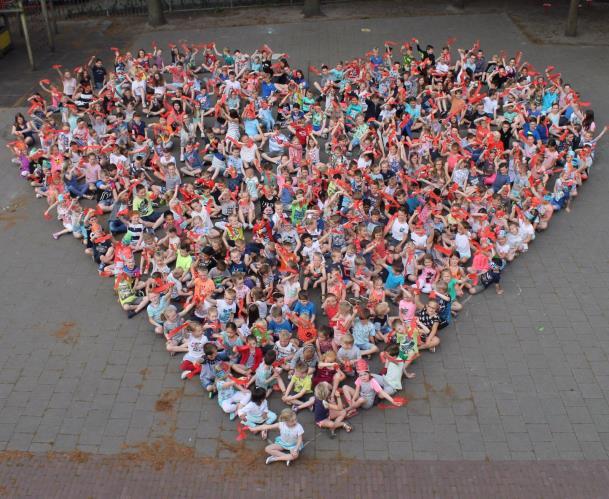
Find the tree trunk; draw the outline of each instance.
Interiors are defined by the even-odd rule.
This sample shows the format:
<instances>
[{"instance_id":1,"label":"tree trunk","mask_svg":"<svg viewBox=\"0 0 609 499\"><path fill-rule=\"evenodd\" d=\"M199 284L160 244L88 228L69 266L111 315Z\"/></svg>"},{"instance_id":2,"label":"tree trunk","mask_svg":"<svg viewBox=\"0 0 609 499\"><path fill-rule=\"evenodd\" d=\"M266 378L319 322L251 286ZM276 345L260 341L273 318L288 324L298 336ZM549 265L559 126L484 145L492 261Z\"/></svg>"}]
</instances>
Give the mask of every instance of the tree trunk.
<instances>
[{"instance_id":1,"label":"tree trunk","mask_svg":"<svg viewBox=\"0 0 609 499\"><path fill-rule=\"evenodd\" d=\"M322 16L324 14L321 10L320 0L305 0L302 12L303 12L304 17Z\"/></svg>"},{"instance_id":2,"label":"tree trunk","mask_svg":"<svg viewBox=\"0 0 609 499\"><path fill-rule=\"evenodd\" d=\"M567 21L565 33L566 36L575 37L577 34L577 24L578 10L579 0L570 0L570 4L569 9Z\"/></svg>"},{"instance_id":3,"label":"tree trunk","mask_svg":"<svg viewBox=\"0 0 609 499\"><path fill-rule=\"evenodd\" d=\"M166 20L163 11L162 0L147 0L148 8L148 24L152 26L158 26L166 24Z\"/></svg>"}]
</instances>

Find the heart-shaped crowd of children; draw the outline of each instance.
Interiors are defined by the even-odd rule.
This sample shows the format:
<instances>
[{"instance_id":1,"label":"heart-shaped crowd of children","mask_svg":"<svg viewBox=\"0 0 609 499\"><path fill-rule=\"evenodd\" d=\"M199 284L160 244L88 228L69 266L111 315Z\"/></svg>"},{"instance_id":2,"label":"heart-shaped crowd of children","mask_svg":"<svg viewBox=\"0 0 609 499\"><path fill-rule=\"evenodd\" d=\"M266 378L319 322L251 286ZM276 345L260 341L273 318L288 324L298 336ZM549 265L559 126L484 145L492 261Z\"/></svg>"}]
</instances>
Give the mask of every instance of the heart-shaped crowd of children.
<instances>
[{"instance_id":1,"label":"heart-shaped crowd of children","mask_svg":"<svg viewBox=\"0 0 609 499\"><path fill-rule=\"evenodd\" d=\"M291 67L288 56L265 45L250 54L209 44L182 43L165 53L157 46L133 54L112 48L111 71L96 55L72 71L56 64L57 81L40 80L40 92L30 96L27 116L16 115L10 147L23 176L48 203L45 216L51 220L53 209L62 227L52 237L70 234L80 240L103 276L113 277L118 301L130 318L142 311L171 354L183 353L182 379L198 377L203 389L231 419L239 418L238 437L278 429L279 437L267 447L268 462L296 460L303 445L303 430L296 413L310 408L320 429L352 431L348 420L361 409L400 407L403 376L414 377L407 368L424 351L434 352L440 344L440 332L462 308L462 296L493 286L499 294L503 266L523 252L559 209L567 211L590 172L597 142L607 129L597 130L592 110L552 66L539 73L518 54L486 56L477 42L469 49L452 50L453 38L438 53L414 39L402 45L389 41L354 60L303 70ZM276 390L287 407L279 417L268 408L267 399ZM371 374L367 359L379 355L381 369Z\"/></svg>"}]
</instances>

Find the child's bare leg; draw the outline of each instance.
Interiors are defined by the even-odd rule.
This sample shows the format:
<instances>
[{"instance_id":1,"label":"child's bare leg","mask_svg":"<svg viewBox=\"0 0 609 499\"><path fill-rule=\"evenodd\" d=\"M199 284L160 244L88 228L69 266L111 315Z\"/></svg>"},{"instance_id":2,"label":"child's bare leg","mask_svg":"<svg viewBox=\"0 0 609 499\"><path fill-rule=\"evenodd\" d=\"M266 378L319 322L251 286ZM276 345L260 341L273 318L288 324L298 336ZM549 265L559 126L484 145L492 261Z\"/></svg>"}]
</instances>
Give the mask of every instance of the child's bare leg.
<instances>
[{"instance_id":1,"label":"child's bare leg","mask_svg":"<svg viewBox=\"0 0 609 499\"><path fill-rule=\"evenodd\" d=\"M69 233L73 231L64 228L64 229L59 231L52 234L53 239L57 239L63 235Z\"/></svg>"},{"instance_id":2,"label":"child's bare leg","mask_svg":"<svg viewBox=\"0 0 609 499\"><path fill-rule=\"evenodd\" d=\"M232 364L231 367L236 373L246 376L249 376L250 372L246 367L239 364Z\"/></svg>"},{"instance_id":3,"label":"child's bare leg","mask_svg":"<svg viewBox=\"0 0 609 499\"><path fill-rule=\"evenodd\" d=\"M298 452L295 456L290 453L286 452L282 447L276 444L271 444L265 448L265 452L273 457L273 461L292 461L298 457Z\"/></svg>"},{"instance_id":4,"label":"child's bare leg","mask_svg":"<svg viewBox=\"0 0 609 499\"><path fill-rule=\"evenodd\" d=\"M340 383L344 380L346 376L341 372L336 372L333 377L332 387L331 398L335 397L335 395L338 389Z\"/></svg>"}]
</instances>

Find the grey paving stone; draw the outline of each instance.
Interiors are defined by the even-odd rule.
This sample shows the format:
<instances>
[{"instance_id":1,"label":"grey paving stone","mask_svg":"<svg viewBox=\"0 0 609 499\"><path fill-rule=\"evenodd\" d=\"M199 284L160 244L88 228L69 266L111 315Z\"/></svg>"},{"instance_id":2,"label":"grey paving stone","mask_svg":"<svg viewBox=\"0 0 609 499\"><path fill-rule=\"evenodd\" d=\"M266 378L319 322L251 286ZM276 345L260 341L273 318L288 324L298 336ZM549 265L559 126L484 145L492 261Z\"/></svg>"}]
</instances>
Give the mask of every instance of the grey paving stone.
<instances>
[{"instance_id":1,"label":"grey paving stone","mask_svg":"<svg viewBox=\"0 0 609 499\"><path fill-rule=\"evenodd\" d=\"M594 424L581 424L577 423L572 425L577 438L580 443L585 442L597 442L601 440Z\"/></svg>"}]
</instances>

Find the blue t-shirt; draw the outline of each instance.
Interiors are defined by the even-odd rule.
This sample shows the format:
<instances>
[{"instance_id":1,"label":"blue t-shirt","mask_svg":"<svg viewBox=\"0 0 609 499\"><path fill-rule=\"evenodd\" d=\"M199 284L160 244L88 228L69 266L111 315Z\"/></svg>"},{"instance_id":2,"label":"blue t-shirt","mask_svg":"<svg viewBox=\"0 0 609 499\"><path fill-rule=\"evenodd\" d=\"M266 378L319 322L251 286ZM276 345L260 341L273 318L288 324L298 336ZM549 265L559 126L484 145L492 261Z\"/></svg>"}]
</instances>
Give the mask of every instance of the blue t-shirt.
<instances>
[{"instance_id":1,"label":"blue t-shirt","mask_svg":"<svg viewBox=\"0 0 609 499\"><path fill-rule=\"evenodd\" d=\"M404 274L395 274L392 269L388 269L388 275L385 282L385 287L391 290L395 289L404 284Z\"/></svg>"},{"instance_id":2,"label":"blue t-shirt","mask_svg":"<svg viewBox=\"0 0 609 499\"><path fill-rule=\"evenodd\" d=\"M160 324L163 322L161 316L168 304L169 300L169 294L165 294L159 299L159 304L155 306L154 304L150 303L147 307L147 313L150 318L154 321Z\"/></svg>"},{"instance_id":3,"label":"blue t-shirt","mask_svg":"<svg viewBox=\"0 0 609 499\"><path fill-rule=\"evenodd\" d=\"M262 82L261 87L261 95L264 99L268 98L271 94L277 90L273 82Z\"/></svg>"},{"instance_id":4,"label":"blue t-shirt","mask_svg":"<svg viewBox=\"0 0 609 499\"><path fill-rule=\"evenodd\" d=\"M311 317L315 314L316 310L315 304L313 302L309 301L308 302L304 304L299 301L301 300L298 300L294 306L292 311L298 315L300 315L304 312L308 313L309 317Z\"/></svg>"},{"instance_id":5,"label":"blue t-shirt","mask_svg":"<svg viewBox=\"0 0 609 499\"><path fill-rule=\"evenodd\" d=\"M356 346L365 344L370 342L370 337L375 336L376 330L372 322L363 323L357 318L353 327L352 334L354 339L354 343Z\"/></svg>"}]
</instances>

